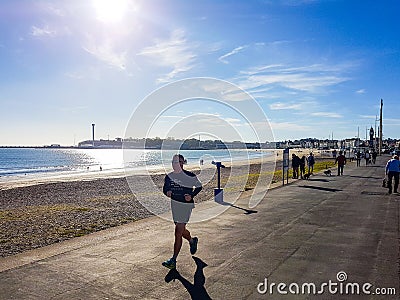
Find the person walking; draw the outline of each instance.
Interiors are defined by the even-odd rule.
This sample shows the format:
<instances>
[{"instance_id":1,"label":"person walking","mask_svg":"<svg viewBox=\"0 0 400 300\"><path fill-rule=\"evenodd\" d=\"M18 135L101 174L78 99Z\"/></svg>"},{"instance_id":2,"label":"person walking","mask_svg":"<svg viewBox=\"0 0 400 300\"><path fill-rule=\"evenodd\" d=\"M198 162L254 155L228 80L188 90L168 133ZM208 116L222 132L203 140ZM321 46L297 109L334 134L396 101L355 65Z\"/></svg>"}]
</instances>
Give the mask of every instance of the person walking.
<instances>
[{"instance_id":1,"label":"person walking","mask_svg":"<svg viewBox=\"0 0 400 300\"><path fill-rule=\"evenodd\" d=\"M300 159L297 155L293 153L292 156L292 163L293 175L293 179L297 179L299 175Z\"/></svg>"},{"instance_id":2,"label":"person walking","mask_svg":"<svg viewBox=\"0 0 400 300\"><path fill-rule=\"evenodd\" d=\"M361 157L361 153L362 152L358 151L356 153L356 159L357 165L356 163L357 167L360 167Z\"/></svg>"},{"instance_id":3,"label":"person walking","mask_svg":"<svg viewBox=\"0 0 400 300\"><path fill-rule=\"evenodd\" d=\"M313 153L311 152L307 159L308 169L308 174L313 174L313 168L315 163L315 159Z\"/></svg>"},{"instance_id":4,"label":"person walking","mask_svg":"<svg viewBox=\"0 0 400 300\"><path fill-rule=\"evenodd\" d=\"M332 155L335 160L337 156L337 151L335 148L332 152Z\"/></svg>"},{"instance_id":5,"label":"person walking","mask_svg":"<svg viewBox=\"0 0 400 300\"><path fill-rule=\"evenodd\" d=\"M189 242L190 248L190 252L193 256L197 251L198 239L197 237L192 237L186 226L189 221L194 204L194 198L202 189L202 185L194 173L184 170L183 167L185 160L181 154L177 154L173 156L172 163L173 171L165 176L163 192L167 197L171 198L171 207L173 219L175 226L175 235L173 255L171 258L163 262L162 265L170 269L176 269L176 261L182 246L183 238L184 238Z\"/></svg>"},{"instance_id":6,"label":"person walking","mask_svg":"<svg viewBox=\"0 0 400 300\"><path fill-rule=\"evenodd\" d=\"M366 165L367 167L370 162L370 154L368 150L365 152L365 153L364 157L366 162Z\"/></svg>"},{"instance_id":7,"label":"person walking","mask_svg":"<svg viewBox=\"0 0 400 300\"><path fill-rule=\"evenodd\" d=\"M372 164L374 164L375 166L377 155L377 151L376 153L375 148L372 152L371 156L372 158Z\"/></svg>"},{"instance_id":8,"label":"person walking","mask_svg":"<svg viewBox=\"0 0 400 300\"><path fill-rule=\"evenodd\" d=\"M344 166L346 163L346 158L342 153L342 151L339 151L339 156L336 158L335 163L336 164L337 162L338 166L338 176L343 175L343 172Z\"/></svg>"},{"instance_id":9,"label":"person walking","mask_svg":"<svg viewBox=\"0 0 400 300\"><path fill-rule=\"evenodd\" d=\"M387 186L389 190L389 194L393 193L392 192L392 180L394 177L394 193L398 193L399 178L400 170L400 165L399 156L394 154L393 158L388 161L385 168L385 173L387 176Z\"/></svg>"},{"instance_id":10,"label":"person walking","mask_svg":"<svg viewBox=\"0 0 400 300\"><path fill-rule=\"evenodd\" d=\"M300 176L302 180L304 178L302 177L306 174L305 173L306 157L303 155L300 160L300 166L299 164L300 172Z\"/></svg>"}]
</instances>

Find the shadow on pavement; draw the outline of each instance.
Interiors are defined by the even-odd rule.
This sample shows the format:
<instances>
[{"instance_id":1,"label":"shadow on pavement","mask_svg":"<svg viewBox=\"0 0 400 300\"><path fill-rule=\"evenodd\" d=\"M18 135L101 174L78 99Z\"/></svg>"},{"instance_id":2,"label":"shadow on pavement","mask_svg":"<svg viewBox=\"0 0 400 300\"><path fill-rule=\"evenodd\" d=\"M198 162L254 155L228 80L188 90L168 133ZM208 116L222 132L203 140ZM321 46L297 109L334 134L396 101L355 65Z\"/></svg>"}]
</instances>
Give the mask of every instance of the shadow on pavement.
<instances>
[{"instance_id":1,"label":"shadow on pavement","mask_svg":"<svg viewBox=\"0 0 400 300\"><path fill-rule=\"evenodd\" d=\"M306 188L319 190L331 192L337 192L342 191L341 189L325 188L325 187L309 186L307 186L303 185L298 187L302 188Z\"/></svg>"},{"instance_id":2,"label":"shadow on pavement","mask_svg":"<svg viewBox=\"0 0 400 300\"><path fill-rule=\"evenodd\" d=\"M170 270L165 277L165 281L168 283L175 279L179 280L186 289L190 295L191 299L195 300L202 299L206 300L208 299L212 299L208 294L204 286L205 282L205 278L203 270L207 265L207 264L197 257L193 256L192 257L195 262L197 267L194 276L194 282L193 284L185 278L175 269Z\"/></svg>"},{"instance_id":3,"label":"shadow on pavement","mask_svg":"<svg viewBox=\"0 0 400 300\"><path fill-rule=\"evenodd\" d=\"M244 211L244 214L250 215L249 214L257 213L259 211L253 210L252 210L244 208L234 205L234 204L223 201L221 202L216 202L218 203L225 206L230 206L234 208L239 209Z\"/></svg>"},{"instance_id":4,"label":"shadow on pavement","mask_svg":"<svg viewBox=\"0 0 400 300\"><path fill-rule=\"evenodd\" d=\"M388 189L384 188L383 191L362 191L361 194L364 195L388 195L388 191L385 191Z\"/></svg>"},{"instance_id":5,"label":"shadow on pavement","mask_svg":"<svg viewBox=\"0 0 400 300\"><path fill-rule=\"evenodd\" d=\"M382 180L384 176L380 177L376 177L360 176L350 175L349 177L357 178L372 179Z\"/></svg>"},{"instance_id":6,"label":"shadow on pavement","mask_svg":"<svg viewBox=\"0 0 400 300\"><path fill-rule=\"evenodd\" d=\"M325 182L329 182L329 180L325 179L320 179L310 178L309 181Z\"/></svg>"}]
</instances>

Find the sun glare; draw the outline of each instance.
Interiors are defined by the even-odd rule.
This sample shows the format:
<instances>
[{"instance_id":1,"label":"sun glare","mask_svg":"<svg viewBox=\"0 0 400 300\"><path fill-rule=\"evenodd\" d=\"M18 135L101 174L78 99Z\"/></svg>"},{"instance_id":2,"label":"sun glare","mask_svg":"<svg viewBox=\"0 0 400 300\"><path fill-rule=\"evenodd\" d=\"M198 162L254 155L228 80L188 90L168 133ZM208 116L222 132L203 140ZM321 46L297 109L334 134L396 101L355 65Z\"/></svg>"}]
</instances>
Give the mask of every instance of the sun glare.
<instances>
[{"instance_id":1,"label":"sun glare","mask_svg":"<svg viewBox=\"0 0 400 300\"><path fill-rule=\"evenodd\" d=\"M96 12L97 19L104 22L116 22L120 21L123 17L128 7L128 1L126 0L93 0L93 4Z\"/></svg>"}]
</instances>

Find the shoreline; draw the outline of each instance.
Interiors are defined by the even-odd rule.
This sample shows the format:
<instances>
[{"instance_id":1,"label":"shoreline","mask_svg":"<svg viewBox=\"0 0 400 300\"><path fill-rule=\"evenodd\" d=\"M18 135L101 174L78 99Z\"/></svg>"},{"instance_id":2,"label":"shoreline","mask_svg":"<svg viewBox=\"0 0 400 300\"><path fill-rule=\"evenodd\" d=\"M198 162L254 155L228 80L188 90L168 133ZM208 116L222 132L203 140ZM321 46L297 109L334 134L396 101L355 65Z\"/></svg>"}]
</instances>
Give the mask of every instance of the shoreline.
<instances>
[{"instance_id":1,"label":"shoreline","mask_svg":"<svg viewBox=\"0 0 400 300\"><path fill-rule=\"evenodd\" d=\"M151 175L164 174L169 172L170 164L167 169L162 165L150 166L140 167L133 169L123 169L125 168L109 170L105 169L101 170L96 170L62 173L41 174L37 176L34 174L9 176L11 177L4 176L0 176L0 190L4 190L21 187L28 186L52 183L80 181L90 181L99 179L120 178L124 178L128 176L143 175ZM234 160L224 164L227 166L238 166L256 163L261 163L265 159L269 160L274 157L275 153L274 149L268 149L267 152L273 152L273 155L266 155L260 158L252 158L245 160ZM186 165L186 169L192 171L196 171L209 168L215 168L214 165L209 164L201 166L198 164L193 164Z\"/></svg>"},{"instance_id":2,"label":"shoreline","mask_svg":"<svg viewBox=\"0 0 400 300\"><path fill-rule=\"evenodd\" d=\"M99 179L120 178L124 178L128 176L143 175L151 175L164 174L168 172L164 166L151 166L142 168L132 169L128 171L124 169L116 170L101 170L64 174L52 174L47 176L44 174L38 177L34 175L27 175L11 176L14 178L7 178L7 176L0 176L0 191L20 187L44 184L77 181L90 181ZM253 158L246 160L236 160L229 162L223 162L226 167L248 165L258 163L266 163L274 161L278 163L283 161L283 149L262 149L256 151L265 151L272 152L272 155L266 155L260 158ZM313 152L316 158L331 158L331 151L311 149L291 149L290 152L299 155L297 156L307 155L311 152ZM186 170L196 171L208 168L215 168L215 165L205 165L201 166L197 164L191 164L186 166Z\"/></svg>"}]
</instances>

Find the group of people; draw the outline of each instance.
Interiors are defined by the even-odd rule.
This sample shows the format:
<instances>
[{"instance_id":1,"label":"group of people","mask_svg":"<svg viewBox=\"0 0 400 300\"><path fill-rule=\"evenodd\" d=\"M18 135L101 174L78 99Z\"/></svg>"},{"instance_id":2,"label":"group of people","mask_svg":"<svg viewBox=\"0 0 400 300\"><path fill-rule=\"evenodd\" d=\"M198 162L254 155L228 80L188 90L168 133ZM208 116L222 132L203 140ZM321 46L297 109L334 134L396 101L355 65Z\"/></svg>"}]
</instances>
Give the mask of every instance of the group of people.
<instances>
[{"instance_id":1,"label":"group of people","mask_svg":"<svg viewBox=\"0 0 400 300\"><path fill-rule=\"evenodd\" d=\"M385 167L385 178L386 186L388 189L388 193L390 194L394 193L398 193L399 180L400 174L400 165L399 156L395 153L392 158L388 161ZM335 161L338 165L338 176L343 175L343 170L346 163L346 157L340 151L338 156ZM376 164L377 152L372 149L371 153L367 150L364 154L365 161L367 166L372 163L372 164ZM357 166L360 166L361 154L358 150L356 153ZM392 189L392 182L394 178L394 186Z\"/></svg>"},{"instance_id":2,"label":"group of people","mask_svg":"<svg viewBox=\"0 0 400 300\"><path fill-rule=\"evenodd\" d=\"M308 169L308 174L313 174L314 165L315 163L315 159L313 153L312 153L307 157L303 155L301 158L295 154L293 152L292 157L292 161L293 179L298 179L300 175L301 180L302 178L303 180L305 173L306 165L307 163Z\"/></svg>"},{"instance_id":3,"label":"group of people","mask_svg":"<svg viewBox=\"0 0 400 300\"><path fill-rule=\"evenodd\" d=\"M306 173L305 168L306 170L306 163L308 167L308 173L309 175L313 174L315 159L315 158L312 152L308 157L304 156L304 154L301 158L294 153L292 155L292 161L293 179L298 179L299 177L303 179ZM342 151L339 151L339 155L334 157L335 159L335 166L337 163L338 167L338 171L337 175L339 176L343 175L344 166L346 165L347 160L345 156Z\"/></svg>"},{"instance_id":4,"label":"group of people","mask_svg":"<svg viewBox=\"0 0 400 300\"><path fill-rule=\"evenodd\" d=\"M303 178L306 173L305 168L307 163L308 169L308 174L313 174L313 168L315 163L315 159L313 153L312 153L307 157L303 155L301 158L293 153L292 155L292 159L293 179ZM377 153L375 150L370 151L368 149L364 154L359 151L355 151L354 158L357 162L357 166L361 166L361 159L364 158L365 160L365 165L374 164L376 163ZM341 151L337 152L335 149L332 153L332 155L335 160L335 165L338 164L338 170L337 175L339 176L343 175L344 166L346 165L347 161L346 157L345 152Z\"/></svg>"},{"instance_id":5,"label":"group of people","mask_svg":"<svg viewBox=\"0 0 400 300\"><path fill-rule=\"evenodd\" d=\"M359 167L361 164L361 159L364 158L365 160L365 164L366 166L372 163L373 164L375 164L376 163L377 153L375 150L372 150L371 153L368 149L365 153L361 153L359 150L354 153L354 159L355 159L357 163L357 167Z\"/></svg>"}]
</instances>

